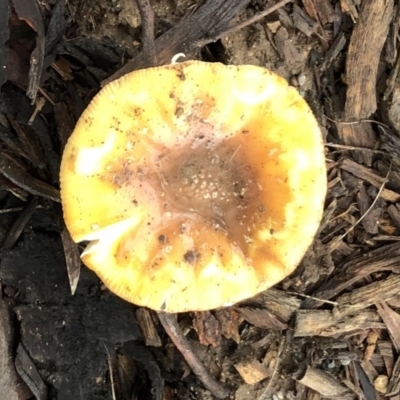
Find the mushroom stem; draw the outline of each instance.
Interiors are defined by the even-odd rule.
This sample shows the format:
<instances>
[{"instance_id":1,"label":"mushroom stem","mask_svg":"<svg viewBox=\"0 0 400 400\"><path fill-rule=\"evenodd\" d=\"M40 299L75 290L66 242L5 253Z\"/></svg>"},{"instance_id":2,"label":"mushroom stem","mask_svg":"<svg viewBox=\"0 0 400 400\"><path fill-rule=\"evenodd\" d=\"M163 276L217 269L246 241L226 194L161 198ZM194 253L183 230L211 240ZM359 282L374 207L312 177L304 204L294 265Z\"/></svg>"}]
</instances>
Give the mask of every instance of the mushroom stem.
<instances>
[{"instance_id":1,"label":"mushroom stem","mask_svg":"<svg viewBox=\"0 0 400 400\"><path fill-rule=\"evenodd\" d=\"M139 10L141 18L142 26L142 50L147 60L147 67L154 67L156 64L156 55L154 41L154 12L151 5L149 0L136 0Z\"/></svg>"},{"instance_id":2,"label":"mushroom stem","mask_svg":"<svg viewBox=\"0 0 400 400\"><path fill-rule=\"evenodd\" d=\"M228 397L230 393L230 389L216 380L206 369L198 357L193 352L188 341L184 336L177 322L175 315L163 312L158 312L158 317L165 330L175 345L181 353L189 365L193 372L210 392L217 398L222 399Z\"/></svg>"}]
</instances>

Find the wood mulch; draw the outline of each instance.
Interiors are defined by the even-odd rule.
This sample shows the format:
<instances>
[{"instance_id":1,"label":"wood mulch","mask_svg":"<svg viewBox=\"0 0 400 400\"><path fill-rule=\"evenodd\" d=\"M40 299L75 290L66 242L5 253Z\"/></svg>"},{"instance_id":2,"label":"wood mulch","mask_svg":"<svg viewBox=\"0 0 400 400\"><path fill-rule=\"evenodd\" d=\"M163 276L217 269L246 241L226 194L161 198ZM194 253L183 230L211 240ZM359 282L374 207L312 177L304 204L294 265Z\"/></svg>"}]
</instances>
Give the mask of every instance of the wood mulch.
<instances>
[{"instance_id":1,"label":"wood mulch","mask_svg":"<svg viewBox=\"0 0 400 400\"><path fill-rule=\"evenodd\" d=\"M5 400L84 399L158 400L231 398L236 400L325 399L400 400L400 46L399 38L400 6L393 0L162 0L158 1L110 0L0 0L0 398ZM156 313L130 305L110 294L93 273L81 267L79 256L81 248L73 244L64 227L60 208L58 170L63 148L81 112L105 83L134 69L167 64L176 53L184 53L186 58L237 64L254 64L270 68L286 78L307 100L318 119L324 134L329 185L324 217L316 239L298 269L279 285L249 300L222 310L181 314L176 321L194 355L227 391L212 393L204 387L166 333Z\"/></svg>"}]
</instances>

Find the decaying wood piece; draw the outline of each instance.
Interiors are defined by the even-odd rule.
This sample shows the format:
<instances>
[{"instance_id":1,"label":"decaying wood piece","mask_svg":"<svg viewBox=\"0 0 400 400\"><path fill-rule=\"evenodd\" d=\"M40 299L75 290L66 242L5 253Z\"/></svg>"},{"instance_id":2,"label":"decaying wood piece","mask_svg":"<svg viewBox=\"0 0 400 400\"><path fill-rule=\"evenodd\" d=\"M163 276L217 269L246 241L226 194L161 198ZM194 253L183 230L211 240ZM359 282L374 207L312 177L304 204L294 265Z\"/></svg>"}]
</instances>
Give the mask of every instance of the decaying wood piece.
<instances>
[{"instance_id":1,"label":"decaying wood piece","mask_svg":"<svg viewBox=\"0 0 400 400\"><path fill-rule=\"evenodd\" d=\"M390 130L383 127L384 126L379 126L379 133L381 141L381 149L385 151L390 154L390 158L394 165L396 165L400 170L400 139L395 133ZM399 109L400 111L400 106Z\"/></svg>"},{"instance_id":2,"label":"decaying wood piece","mask_svg":"<svg viewBox=\"0 0 400 400\"><path fill-rule=\"evenodd\" d=\"M235 365L235 367L244 381L248 384L251 385L255 384L267 378L271 375L271 371L264 367L265 366L258 361L254 359L246 361L243 361Z\"/></svg>"},{"instance_id":3,"label":"decaying wood piece","mask_svg":"<svg viewBox=\"0 0 400 400\"><path fill-rule=\"evenodd\" d=\"M279 330L283 330L287 328L287 324L277 318L274 314L267 310L263 308L241 307L238 309L244 319L253 325L259 327L269 329Z\"/></svg>"},{"instance_id":4,"label":"decaying wood piece","mask_svg":"<svg viewBox=\"0 0 400 400\"><path fill-rule=\"evenodd\" d=\"M346 37L344 33L340 32L331 45L328 51L324 54L324 59L321 65L321 69L322 71L326 71L343 49L346 44Z\"/></svg>"},{"instance_id":5,"label":"decaying wood piece","mask_svg":"<svg viewBox=\"0 0 400 400\"><path fill-rule=\"evenodd\" d=\"M373 366L376 371L382 371L385 366L381 355L377 353L374 353L369 361Z\"/></svg>"},{"instance_id":6,"label":"decaying wood piece","mask_svg":"<svg viewBox=\"0 0 400 400\"><path fill-rule=\"evenodd\" d=\"M379 314L386 325L387 328L392 339L393 344L398 353L400 350L400 315L394 311L383 301L377 302L376 306Z\"/></svg>"},{"instance_id":7,"label":"decaying wood piece","mask_svg":"<svg viewBox=\"0 0 400 400\"><path fill-rule=\"evenodd\" d=\"M275 289L276 288L271 288L256 296L241 303L240 302L240 307L248 306L249 307L264 308L269 311L278 318L282 321L287 322L291 319L295 312L299 309L301 302L298 298L285 292L286 291Z\"/></svg>"},{"instance_id":8,"label":"decaying wood piece","mask_svg":"<svg viewBox=\"0 0 400 400\"><path fill-rule=\"evenodd\" d=\"M389 30L389 25L393 15L393 0L365 0L362 4L360 14L350 40L346 64L346 80L348 85L344 115L345 121L359 121L367 118L377 110L376 89L378 68L381 52ZM344 144L372 148L375 144L375 136L370 124L365 122L357 124L341 124L339 131ZM371 155L365 152L363 157L365 162L369 163Z\"/></svg>"},{"instance_id":9,"label":"decaying wood piece","mask_svg":"<svg viewBox=\"0 0 400 400\"><path fill-rule=\"evenodd\" d=\"M382 356L386 370L387 373L389 377L392 376L394 365L394 358L392 344L390 341L378 341L377 345L379 353Z\"/></svg>"},{"instance_id":10,"label":"decaying wood piece","mask_svg":"<svg viewBox=\"0 0 400 400\"><path fill-rule=\"evenodd\" d=\"M360 15L355 27L350 41L346 65L346 80L348 85L345 109L345 119L353 118L358 119L366 118L376 111L377 106L376 93L376 86L379 60L382 49L388 33L389 27L393 14L393 0L366 0L363 1Z\"/></svg>"},{"instance_id":11,"label":"decaying wood piece","mask_svg":"<svg viewBox=\"0 0 400 400\"><path fill-rule=\"evenodd\" d=\"M353 312L358 309L363 309L380 301L385 301L398 294L400 290L400 275L394 275L394 274L380 281L376 281L362 287L354 290L339 297L336 301L338 304L338 311L343 314L347 312Z\"/></svg>"},{"instance_id":12,"label":"decaying wood piece","mask_svg":"<svg viewBox=\"0 0 400 400\"><path fill-rule=\"evenodd\" d=\"M136 316L141 330L145 341L146 346L161 347L162 343L153 320L152 315L152 311L146 308L140 307L136 312Z\"/></svg>"},{"instance_id":13,"label":"decaying wood piece","mask_svg":"<svg viewBox=\"0 0 400 400\"><path fill-rule=\"evenodd\" d=\"M379 188L381 185L385 183L385 178L378 175L373 170L362 165L354 161L349 158L344 158L340 164L340 168L373 185L374 186ZM381 197L391 202L395 203L400 201L400 194L397 193L389 189L384 188L381 193Z\"/></svg>"},{"instance_id":14,"label":"decaying wood piece","mask_svg":"<svg viewBox=\"0 0 400 400\"><path fill-rule=\"evenodd\" d=\"M341 8L344 13L349 14L354 22L358 20L358 14L359 16L358 10L357 8L359 4L359 0L340 0Z\"/></svg>"},{"instance_id":15,"label":"decaying wood piece","mask_svg":"<svg viewBox=\"0 0 400 400\"><path fill-rule=\"evenodd\" d=\"M366 181L374 186L379 187L385 182L385 178L378 175L371 169L357 163L349 158L343 158L340 163L340 168L346 171L351 173L357 177Z\"/></svg>"},{"instance_id":16,"label":"decaying wood piece","mask_svg":"<svg viewBox=\"0 0 400 400\"><path fill-rule=\"evenodd\" d=\"M298 51L294 45L288 31L285 27L281 26L278 30L274 37L275 44L278 52L287 65L290 69L293 74L299 73L304 63L303 57Z\"/></svg>"},{"instance_id":17,"label":"decaying wood piece","mask_svg":"<svg viewBox=\"0 0 400 400\"><path fill-rule=\"evenodd\" d=\"M292 18L294 26L306 35L306 36L311 37L315 33L318 28L318 24L300 7L296 3L293 6L293 11Z\"/></svg>"},{"instance_id":18,"label":"decaying wood piece","mask_svg":"<svg viewBox=\"0 0 400 400\"><path fill-rule=\"evenodd\" d=\"M229 339L233 339L237 343L241 342L240 341L239 327L241 320L239 314L233 307L228 308L224 308L218 309L214 311L215 316L220 323L221 331L222 335Z\"/></svg>"},{"instance_id":19,"label":"decaying wood piece","mask_svg":"<svg viewBox=\"0 0 400 400\"><path fill-rule=\"evenodd\" d=\"M370 251L367 255L363 254L356 257L340 266L337 266L337 273L324 284L319 287L317 291L311 294L316 298L328 300L335 296L356 282L369 275L375 272L391 271L395 273L400 273L400 247L397 243L381 246L380 248ZM306 299L302 304L302 308L310 308L320 306L320 302L310 299Z\"/></svg>"},{"instance_id":20,"label":"decaying wood piece","mask_svg":"<svg viewBox=\"0 0 400 400\"><path fill-rule=\"evenodd\" d=\"M339 382L331 375L326 372L310 367L308 367L305 372L303 376L296 380L300 383L312 389L320 394L327 399L332 399L339 398L342 400L354 400L357 398L356 394L351 391L346 387Z\"/></svg>"},{"instance_id":21,"label":"decaying wood piece","mask_svg":"<svg viewBox=\"0 0 400 400\"><path fill-rule=\"evenodd\" d=\"M393 225L398 229L396 230L400 230L400 212L399 207L396 203L396 205L391 205L387 208L387 212L389 215L393 223Z\"/></svg>"},{"instance_id":22,"label":"decaying wood piece","mask_svg":"<svg viewBox=\"0 0 400 400\"><path fill-rule=\"evenodd\" d=\"M387 115L389 122L399 136L400 132L400 86L397 79L393 81L395 82L396 86L393 87L392 92L391 100L388 104ZM396 65L400 70L400 56Z\"/></svg>"},{"instance_id":23,"label":"decaying wood piece","mask_svg":"<svg viewBox=\"0 0 400 400\"><path fill-rule=\"evenodd\" d=\"M286 292L272 288L252 298L241 303L237 308L243 318L255 326L269 329L282 330L288 328L288 322L299 308L301 303L299 299L286 293Z\"/></svg>"},{"instance_id":24,"label":"decaying wood piece","mask_svg":"<svg viewBox=\"0 0 400 400\"><path fill-rule=\"evenodd\" d=\"M383 212L382 208L376 206L372 206L373 201L367 192L367 189L365 185L361 185L359 191L357 195L357 201L360 213L363 218L362 220L362 224L365 231L370 234L377 235L379 232L378 223L379 225L379 219Z\"/></svg>"},{"instance_id":25,"label":"decaying wood piece","mask_svg":"<svg viewBox=\"0 0 400 400\"><path fill-rule=\"evenodd\" d=\"M364 356L364 360L370 361L375 351L377 342L379 335L376 331L372 330L368 333L368 335L366 341L367 341L367 345L365 349Z\"/></svg>"},{"instance_id":26,"label":"decaying wood piece","mask_svg":"<svg viewBox=\"0 0 400 400\"><path fill-rule=\"evenodd\" d=\"M387 396L391 396L398 395L400 392L400 358L399 356L395 364L392 375L389 381L386 394Z\"/></svg>"},{"instance_id":27,"label":"decaying wood piece","mask_svg":"<svg viewBox=\"0 0 400 400\"><path fill-rule=\"evenodd\" d=\"M156 65L162 65L169 64L173 56L179 53L183 53L188 57L198 50L197 42L207 37L212 37L225 30L232 18L250 2L250 0L233 0L229 1L221 0L207 0L197 11L187 18L181 21L171 29L155 40L154 44L156 57ZM102 86L130 72L147 66L148 60L147 54L139 53L117 72L109 78L102 82Z\"/></svg>"},{"instance_id":28,"label":"decaying wood piece","mask_svg":"<svg viewBox=\"0 0 400 400\"><path fill-rule=\"evenodd\" d=\"M291 3L295 0L278 0L275 4L269 7L247 19L234 25L229 27L213 36L208 36L204 39L200 40L196 43L198 47L202 47L208 44L216 41L228 35L231 35L248 26L257 22L276 11L280 13L282 12L282 7L289 3Z\"/></svg>"},{"instance_id":29,"label":"decaying wood piece","mask_svg":"<svg viewBox=\"0 0 400 400\"><path fill-rule=\"evenodd\" d=\"M199 341L201 345L207 346L211 345L212 347L216 347L220 346L222 342L221 329L220 323L212 313L208 311L202 312L195 312L194 314L193 325L199 337Z\"/></svg>"},{"instance_id":30,"label":"decaying wood piece","mask_svg":"<svg viewBox=\"0 0 400 400\"><path fill-rule=\"evenodd\" d=\"M334 22L334 21L338 20L338 16L332 6L329 0L302 0L304 7L309 15L316 21L320 21L321 25L325 25L325 24Z\"/></svg>"},{"instance_id":31,"label":"decaying wood piece","mask_svg":"<svg viewBox=\"0 0 400 400\"><path fill-rule=\"evenodd\" d=\"M352 382L357 380L353 378L353 381L349 381L351 380L344 378L346 379L343 379L342 383L358 396L357 399L363 399L365 398L363 390L362 390L357 381L357 385ZM341 397L337 398L340 399L340 398Z\"/></svg>"},{"instance_id":32,"label":"decaying wood piece","mask_svg":"<svg viewBox=\"0 0 400 400\"><path fill-rule=\"evenodd\" d=\"M310 337L315 335L329 337L337 337L352 333L361 330L374 329L372 328L385 329L385 325L381 320L378 314L373 310L367 310L359 311L354 314L348 314L344 316L342 314L336 313L326 310L299 310L296 316L296 322L294 332L294 337Z\"/></svg>"},{"instance_id":33,"label":"decaying wood piece","mask_svg":"<svg viewBox=\"0 0 400 400\"><path fill-rule=\"evenodd\" d=\"M368 378L369 382L372 384L378 375L378 373L371 362L367 360L363 360L363 361L359 363L360 366Z\"/></svg>"}]
</instances>

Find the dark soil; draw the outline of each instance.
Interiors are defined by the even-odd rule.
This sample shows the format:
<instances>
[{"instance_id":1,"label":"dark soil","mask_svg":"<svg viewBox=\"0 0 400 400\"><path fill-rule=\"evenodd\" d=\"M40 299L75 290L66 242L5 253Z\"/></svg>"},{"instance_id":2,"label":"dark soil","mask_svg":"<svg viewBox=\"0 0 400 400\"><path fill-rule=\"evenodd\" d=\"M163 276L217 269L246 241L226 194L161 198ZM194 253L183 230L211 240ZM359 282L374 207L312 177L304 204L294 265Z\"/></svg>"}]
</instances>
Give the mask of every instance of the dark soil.
<instances>
[{"instance_id":1,"label":"dark soil","mask_svg":"<svg viewBox=\"0 0 400 400\"><path fill-rule=\"evenodd\" d=\"M285 77L306 98L320 123L325 139L329 187L324 218L315 242L294 274L276 287L248 301L223 310L179 315L178 321L193 350L213 376L230 387L232 400L300 399L400 399L400 206L400 158L399 7L394 0L314 0L292 1L267 16L234 32L223 33L277 3L265 0L233 0L229 2L186 0L154 0L156 64L167 64L175 53L184 52L187 58L235 64L252 64L266 67ZM146 39L142 34L140 14L134 0L72 0L66 1L0 0L0 64L0 87L0 400L45 399L72 400L107 399L130 400L215 399L194 375L153 312L133 306L112 295L94 274L77 262L77 249L66 236L59 201L59 165L63 147L80 114L105 81L116 74L150 65L152 57L141 51Z\"/></svg>"}]
</instances>

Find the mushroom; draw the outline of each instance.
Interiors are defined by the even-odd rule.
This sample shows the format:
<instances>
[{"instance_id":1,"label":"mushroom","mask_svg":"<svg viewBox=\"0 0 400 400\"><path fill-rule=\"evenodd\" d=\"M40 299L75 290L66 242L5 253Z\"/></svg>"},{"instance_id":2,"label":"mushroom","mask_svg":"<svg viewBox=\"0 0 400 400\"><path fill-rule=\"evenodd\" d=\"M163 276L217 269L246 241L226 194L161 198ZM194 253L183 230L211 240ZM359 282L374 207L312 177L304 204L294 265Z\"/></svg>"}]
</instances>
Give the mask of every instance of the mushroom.
<instances>
[{"instance_id":1,"label":"mushroom","mask_svg":"<svg viewBox=\"0 0 400 400\"><path fill-rule=\"evenodd\" d=\"M201 311L227 306L253 296L279 282L293 272L313 240L321 219L327 186L323 142L318 124L306 102L283 78L264 68L249 65L233 66L195 61L181 63L132 72L104 87L91 102L80 118L65 148L61 166L61 195L65 222L73 240L90 242L81 256L85 265L94 271L112 292L132 303L167 312Z\"/></svg>"}]
</instances>

